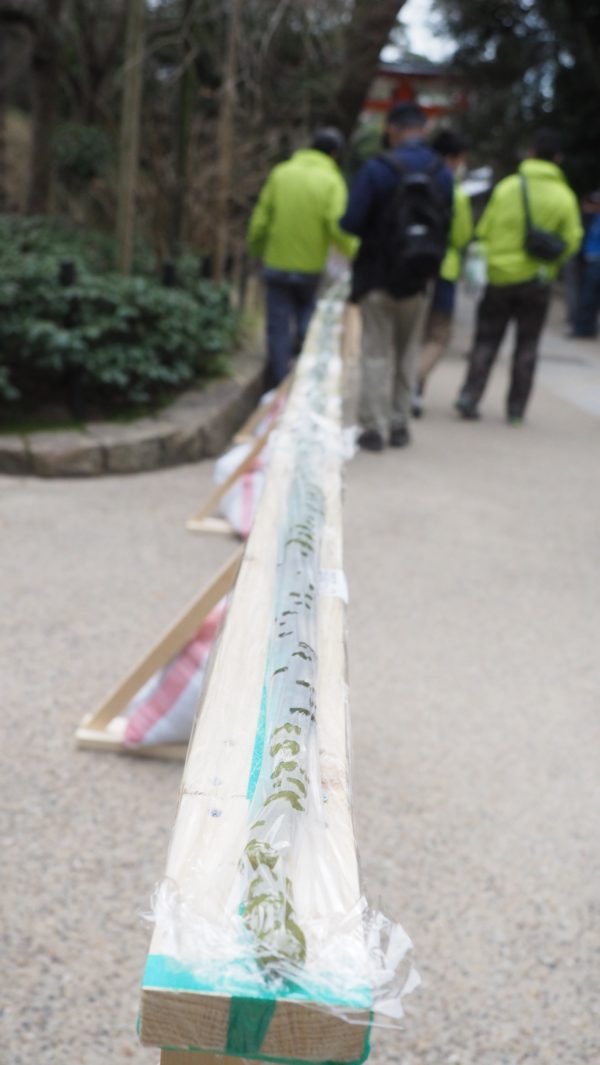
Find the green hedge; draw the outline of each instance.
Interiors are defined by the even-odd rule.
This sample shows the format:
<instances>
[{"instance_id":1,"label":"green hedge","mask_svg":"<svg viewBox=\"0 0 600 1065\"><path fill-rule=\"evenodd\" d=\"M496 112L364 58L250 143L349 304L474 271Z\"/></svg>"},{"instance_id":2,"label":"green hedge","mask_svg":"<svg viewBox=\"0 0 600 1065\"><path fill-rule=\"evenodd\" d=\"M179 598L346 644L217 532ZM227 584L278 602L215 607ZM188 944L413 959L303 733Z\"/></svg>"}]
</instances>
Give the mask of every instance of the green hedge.
<instances>
[{"instance_id":1,"label":"green hedge","mask_svg":"<svg viewBox=\"0 0 600 1065\"><path fill-rule=\"evenodd\" d=\"M166 288L147 276L126 278L113 273L93 273L92 264L99 252L92 238L86 248L84 237L79 246L59 233L56 241L49 240L51 253L41 249L36 226L20 230L20 237L31 244L27 250L14 239L3 244L0 225L0 401L16 403L29 409L65 395L65 384L76 374L86 400L105 409L151 403L200 377L226 372L226 354L232 347L236 326L227 288L198 279L198 271L187 263L181 271L183 288ZM66 288L59 282L59 264L64 257L76 263L76 282Z\"/></svg>"}]
</instances>

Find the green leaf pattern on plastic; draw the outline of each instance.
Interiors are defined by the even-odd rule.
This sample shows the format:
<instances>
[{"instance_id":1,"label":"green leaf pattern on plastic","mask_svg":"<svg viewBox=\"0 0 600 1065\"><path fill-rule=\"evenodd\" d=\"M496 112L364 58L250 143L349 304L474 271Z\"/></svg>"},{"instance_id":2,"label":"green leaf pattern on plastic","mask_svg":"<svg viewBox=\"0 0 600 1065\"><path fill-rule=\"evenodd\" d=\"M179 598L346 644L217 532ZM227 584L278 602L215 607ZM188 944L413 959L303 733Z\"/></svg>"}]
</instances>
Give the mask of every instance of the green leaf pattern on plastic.
<instances>
[{"instance_id":1,"label":"green leaf pattern on plastic","mask_svg":"<svg viewBox=\"0 0 600 1065\"><path fill-rule=\"evenodd\" d=\"M291 964L302 965L306 959L306 939L295 915L294 888L289 872L289 860L297 830L311 800L311 768L320 805L316 694L318 665L316 649L321 541L325 517L322 472L329 428L325 413L328 337L323 336L318 346L319 352L305 386L312 393L303 408L315 413L296 428L294 467L287 503L288 520L282 528L279 553L278 596L267 661L267 713L266 740L258 783L251 806L251 836L241 861L247 884L242 909L245 925L254 938L255 954L260 963L274 972ZM326 315L322 332L331 326Z\"/></svg>"}]
</instances>

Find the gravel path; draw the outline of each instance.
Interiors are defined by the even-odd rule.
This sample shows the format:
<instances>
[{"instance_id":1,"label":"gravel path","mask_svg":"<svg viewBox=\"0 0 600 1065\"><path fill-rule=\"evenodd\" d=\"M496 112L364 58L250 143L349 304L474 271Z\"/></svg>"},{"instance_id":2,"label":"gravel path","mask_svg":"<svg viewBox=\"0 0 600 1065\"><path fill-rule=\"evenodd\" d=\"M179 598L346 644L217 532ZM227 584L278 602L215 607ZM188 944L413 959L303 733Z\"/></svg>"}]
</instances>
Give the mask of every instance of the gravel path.
<instances>
[{"instance_id":1,"label":"gravel path","mask_svg":"<svg viewBox=\"0 0 600 1065\"><path fill-rule=\"evenodd\" d=\"M500 420L504 370L499 367L482 424L458 424L448 412L463 366L450 358L432 381L427 413L410 450L358 456L348 469L346 561L351 593L350 644L356 823L366 891L371 901L399 918L413 938L424 988L412 998L404 1034L377 1033L372 1061L378 1065L594 1065L600 1060L600 853L598 828L600 759L600 630L598 418L542 386L536 394L527 427L510 430ZM157 1053L137 1047L133 1028L149 932L138 918L163 870L182 767L73 750L74 727L229 555L231 542L186 534L182 522L208 492L212 466L206 463L152 474L87 481L0 480L0 522L3 604L0 626L4 668L1 803L8 822L3 832L4 1015L0 1059L8 1065L156 1065Z\"/></svg>"}]
</instances>

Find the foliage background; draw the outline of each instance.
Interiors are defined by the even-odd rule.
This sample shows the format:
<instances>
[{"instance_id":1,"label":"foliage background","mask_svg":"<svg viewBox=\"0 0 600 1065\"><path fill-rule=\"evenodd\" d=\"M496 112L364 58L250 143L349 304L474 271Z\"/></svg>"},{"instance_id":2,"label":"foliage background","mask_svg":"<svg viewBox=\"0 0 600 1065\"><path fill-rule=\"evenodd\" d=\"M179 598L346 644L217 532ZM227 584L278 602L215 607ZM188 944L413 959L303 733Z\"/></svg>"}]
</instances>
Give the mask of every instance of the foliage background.
<instances>
[{"instance_id":1,"label":"foliage background","mask_svg":"<svg viewBox=\"0 0 600 1065\"><path fill-rule=\"evenodd\" d=\"M462 75L469 90L469 108L465 116L465 123L472 140L474 157L481 162L493 162L498 177L511 170L526 146L531 132L540 125L553 126L563 131L565 146L565 170L580 195L600 186L600 152L598 148L598 115L600 111L600 4L595 0L435 0L435 9L441 17L441 31L456 40L456 51L452 62Z\"/></svg>"}]
</instances>

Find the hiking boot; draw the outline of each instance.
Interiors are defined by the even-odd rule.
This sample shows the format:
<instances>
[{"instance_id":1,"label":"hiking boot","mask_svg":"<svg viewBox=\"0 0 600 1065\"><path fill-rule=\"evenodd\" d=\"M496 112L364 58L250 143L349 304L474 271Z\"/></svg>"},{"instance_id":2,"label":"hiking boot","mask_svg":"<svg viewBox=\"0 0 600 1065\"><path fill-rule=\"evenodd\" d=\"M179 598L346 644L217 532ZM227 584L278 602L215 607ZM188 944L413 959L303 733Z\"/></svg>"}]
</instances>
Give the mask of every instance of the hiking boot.
<instances>
[{"instance_id":1,"label":"hiking boot","mask_svg":"<svg viewBox=\"0 0 600 1065\"><path fill-rule=\"evenodd\" d=\"M384 446L384 442L382 436L377 430L371 429L366 429L359 436L357 442L362 449L374 452L379 452L383 450Z\"/></svg>"},{"instance_id":2,"label":"hiking boot","mask_svg":"<svg viewBox=\"0 0 600 1065\"><path fill-rule=\"evenodd\" d=\"M475 405L462 396L459 396L455 403L455 409L464 420L480 420L480 414Z\"/></svg>"},{"instance_id":3,"label":"hiking boot","mask_svg":"<svg viewBox=\"0 0 600 1065\"><path fill-rule=\"evenodd\" d=\"M403 447L410 444L410 434L407 428L405 426L397 428L391 430L389 440L390 446L395 447Z\"/></svg>"}]
</instances>

